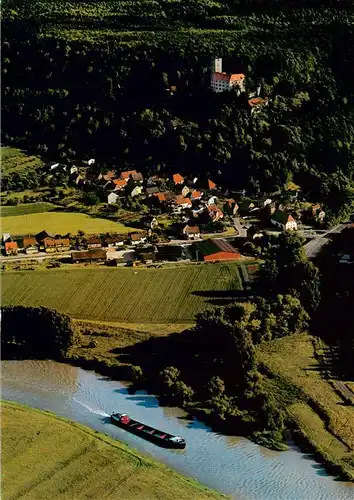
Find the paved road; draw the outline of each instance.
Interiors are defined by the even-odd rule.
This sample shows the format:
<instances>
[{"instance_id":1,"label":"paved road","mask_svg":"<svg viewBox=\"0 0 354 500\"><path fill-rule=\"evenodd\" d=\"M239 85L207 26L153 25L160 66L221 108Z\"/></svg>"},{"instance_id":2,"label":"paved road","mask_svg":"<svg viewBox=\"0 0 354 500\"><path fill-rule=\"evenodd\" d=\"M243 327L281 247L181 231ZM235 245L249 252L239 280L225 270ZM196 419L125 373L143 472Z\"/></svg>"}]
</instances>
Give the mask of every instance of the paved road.
<instances>
[{"instance_id":1,"label":"paved road","mask_svg":"<svg viewBox=\"0 0 354 500\"><path fill-rule=\"evenodd\" d=\"M326 238L330 234L340 233L346 226L345 224L338 224L329 230L325 233L316 237L308 243L304 245L305 250L308 258L314 258L320 251L324 246L330 242L330 238Z\"/></svg>"},{"instance_id":2,"label":"paved road","mask_svg":"<svg viewBox=\"0 0 354 500\"><path fill-rule=\"evenodd\" d=\"M236 237L243 237L243 238L247 236L247 229L246 229L242 227L238 218L233 218L233 223L235 227L238 232L238 236L237 234Z\"/></svg>"}]
</instances>

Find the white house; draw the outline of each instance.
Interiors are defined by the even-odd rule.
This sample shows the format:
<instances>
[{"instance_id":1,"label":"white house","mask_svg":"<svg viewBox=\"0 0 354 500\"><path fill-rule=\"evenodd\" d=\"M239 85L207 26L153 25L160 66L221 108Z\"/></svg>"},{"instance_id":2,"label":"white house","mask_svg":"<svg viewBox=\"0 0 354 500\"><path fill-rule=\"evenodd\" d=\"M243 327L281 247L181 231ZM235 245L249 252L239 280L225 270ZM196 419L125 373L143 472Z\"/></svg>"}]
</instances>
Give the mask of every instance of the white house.
<instances>
[{"instance_id":1,"label":"white house","mask_svg":"<svg viewBox=\"0 0 354 500\"><path fill-rule=\"evenodd\" d=\"M117 194L113 192L108 195L107 200L108 204L112 204L116 203L119 198L118 194Z\"/></svg>"},{"instance_id":2,"label":"white house","mask_svg":"<svg viewBox=\"0 0 354 500\"><path fill-rule=\"evenodd\" d=\"M189 186L184 186L181 192L182 196L184 197L188 196L187 195L190 191L188 187Z\"/></svg>"},{"instance_id":3,"label":"white house","mask_svg":"<svg viewBox=\"0 0 354 500\"><path fill-rule=\"evenodd\" d=\"M71 166L70 169L70 175L74 174L74 173L78 172L78 168L74 165L75 166Z\"/></svg>"},{"instance_id":4,"label":"white house","mask_svg":"<svg viewBox=\"0 0 354 500\"><path fill-rule=\"evenodd\" d=\"M219 92L230 91L234 87L238 87L241 93L245 91L245 76L243 73L239 74L229 74L222 72L213 72L211 80L211 87L213 91L219 93Z\"/></svg>"},{"instance_id":5,"label":"white house","mask_svg":"<svg viewBox=\"0 0 354 500\"><path fill-rule=\"evenodd\" d=\"M278 227L284 231L292 231L297 230L297 223L295 220L289 213L278 210L271 216L271 223L277 227Z\"/></svg>"},{"instance_id":6,"label":"white house","mask_svg":"<svg viewBox=\"0 0 354 500\"><path fill-rule=\"evenodd\" d=\"M216 196L213 196L209 198L207 202L207 203L210 207L210 205L215 205L218 199Z\"/></svg>"},{"instance_id":7,"label":"white house","mask_svg":"<svg viewBox=\"0 0 354 500\"><path fill-rule=\"evenodd\" d=\"M131 194L132 198L133 197L137 196L141 194L143 190L143 187L139 185L138 185L134 187L130 194Z\"/></svg>"}]
</instances>

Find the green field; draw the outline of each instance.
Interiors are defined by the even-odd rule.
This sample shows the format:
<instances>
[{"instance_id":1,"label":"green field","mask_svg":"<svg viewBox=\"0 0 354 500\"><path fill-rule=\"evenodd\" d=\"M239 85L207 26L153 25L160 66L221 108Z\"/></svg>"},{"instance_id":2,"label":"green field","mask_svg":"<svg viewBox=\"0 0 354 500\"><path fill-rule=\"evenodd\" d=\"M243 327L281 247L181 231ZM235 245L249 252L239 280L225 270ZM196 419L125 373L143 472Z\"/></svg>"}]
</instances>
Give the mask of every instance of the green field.
<instances>
[{"instance_id":1,"label":"green field","mask_svg":"<svg viewBox=\"0 0 354 500\"><path fill-rule=\"evenodd\" d=\"M41 159L35 156L29 156L25 153L19 149L10 147L0 147L1 165L1 169L3 173L20 172L26 169L35 169L44 165Z\"/></svg>"},{"instance_id":2,"label":"green field","mask_svg":"<svg viewBox=\"0 0 354 500\"><path fill-rule=\"evenodd\" d=\"M0 206L0 217L9 217L40 213L47 212L56 208L56 205L49 203L42 202L44 203L34 203L22 204L15 206Z\"/></svg>"},{"instance_id":3,"label":"green field","mask_svg":"<svg viewBox=\"0 0 354 500\"><path fill-rule=\"evenodd\" d=\"M221 498L222 495L206 488L191 479L184 477L157 463L140 455L133 449L104 435L49 413L8 402L2 402L2 500L22 498L29 500L46 500L50 499L67 500L122 498L129 500L151 499L201 499Z\"/></svg>"},{"instance_id":4,"label":"green field","mask_svg":"<svg viewBox=\"0 0 354 500\"><path fill-rule=\"evenodd\" d=\"M35 234L43 230L57 234L67 234L65 233L77 234L79 230L83 230L87 234L94 234L110 232L115 233L126 233L137 230L116 222L100 218L91 217L85 214L70 212L44 212L40 213L34 213L27 215L6 216L0 219L2 232L7 232L13 235L18 235Z\"/></svg>"},{"instance_id":5,"label":"green field","mask_svg":"<svg viewBox=\"0 0 354 500\"><path fill-rule=\"evenodd\" d=\"M225 300L225 290L240 289L240 281L238 267L234 264L214 264L212 265L193 265L181 267L155 269L123 268L70 269L66 270L62 269L50 271L9 272L2 275L2 305L13 305L44 306L53 308L77 318L110 321L123 321L140 323L149 322L160 323L192 321L196 313L204 311L211 302ZM205 292L201 295L196 295L192 292Z\"/></svg>"}]
</instances>

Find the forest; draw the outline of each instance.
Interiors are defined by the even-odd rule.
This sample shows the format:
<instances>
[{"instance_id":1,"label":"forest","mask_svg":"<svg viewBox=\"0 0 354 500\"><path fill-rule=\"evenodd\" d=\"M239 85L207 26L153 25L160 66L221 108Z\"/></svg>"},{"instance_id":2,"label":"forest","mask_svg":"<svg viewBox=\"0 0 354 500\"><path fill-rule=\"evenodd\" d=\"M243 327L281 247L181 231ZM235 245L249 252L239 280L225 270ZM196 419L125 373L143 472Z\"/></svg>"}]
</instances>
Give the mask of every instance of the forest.
<instances>
[{"instance_id":1,"label":"forest","mask_svg":"<svg viewBox=\"0 0 354 500\"><path fill-rule=\"evenodd\" d=\"M350 2L313 1L240 0L220 2L210 0L108 1L75 1L59 3L52 1L6 0L3 5L2 95L3 99L3 142L40 155L46 160L80 161L94 156L103 167L134 165L146 173L172 173L212 175L222 184L247 190L249 196L273 192L293 180L310 199L323 204L329 217L340 220L348 216L354 199L354 164L353 149L354 127L354 64L353 7ZM246 92L239 95L234 91L216 94L209 90L211 59L216 56L223 56L223 71L246 74ZM247 96L260 85L262 97L268 97L270 105L251 115Z\"/></svg>"}]
</instances>

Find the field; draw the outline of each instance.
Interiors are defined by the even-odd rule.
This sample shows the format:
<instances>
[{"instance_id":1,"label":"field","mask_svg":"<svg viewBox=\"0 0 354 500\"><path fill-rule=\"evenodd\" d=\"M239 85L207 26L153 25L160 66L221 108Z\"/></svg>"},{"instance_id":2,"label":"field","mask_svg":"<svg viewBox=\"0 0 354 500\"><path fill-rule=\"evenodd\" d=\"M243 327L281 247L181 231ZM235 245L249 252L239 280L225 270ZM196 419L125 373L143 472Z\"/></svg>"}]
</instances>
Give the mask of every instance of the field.
<instances>
[{"instance_id":1,"label":"field","mask_svg":"<svg viewBox=\"0 0 354 500\"><path fill-rule=\"evenodd\" d=\"M57 234L63 234L70 233L74 235L80 230L84 231L87 234L93 234L110 232L115 233L126 233L137 230L116 222L100 218L94 218L84 214L69 212L44 212L42 213L34 213L27 215L22 215L8 216L0 219L2 232L8 232L12 235L18 235L35 234L43 230Z\"/></svg>"},{"instance_id":2,"label":"field","mask_svg":"<svg viewBox=\"0 0 354 500\"><path fill-rule=\"evenodd\" d=\"M11 217L32 214L47 212L56 208L56 205L49 203L42 202L44 203L34 203L22 204L15 206L0 206L0 217Z\"/></svg>"},{"instance_id":3,"label":"field","mask_svg":"<svg viewBox=\"0 0 354 500\"><path fill-rule=\"evenodd\" d=\"M14 171L19 172L28 168L33 169L43 166L42 162L39 157L33 156L29 156L23 152L19 149L10 147L0 147L1 163L1 168L2 172L6 174Z\"/></svg>"},{"instance_id":4,"label":"field","mask_svg":"<svg viewBox=\"0 0 354 500\"><path fill-rule=\"evenodd\" d=\"M227 290L241 290L238 266L234 264L214 264L210 265L193 265L180 267L155 269L109 268L57 270L49 271L10 272L2 274L2 305L18 304L16 305L47 306L68 314L75 318L109 321L121 321L141 323L151 322L155 323L184 322L193 321L195 314L206 309L210 303L218 303L225 300L230 294Z\"/></svg>"},{"instance_id":5,"label":"field","mask_svg":"<svg viewBox=\"0 0 354 500\"><path fill-rule=\"evenodd\" d=\"M80 425L57 417L50 413L7 402L2 402L2 473L4 480L2 486L2 499L7 500L23 497L27 500L55 499L62 500L73 499L78 500L85 499L124 498L128 500L153 499L194 499L221 498L222 495L207 489L193 480L186 478L159 464L139 455L136 451L121 443Z\"/></svg>"},{"instance_id":6,"label":"field","mask_svg":"<svg viewBox=\"0 0 354 500\"><path fill-rule=\"evenodd\" d=\"M268 389L273 390L275 397L278 392L279 386L279 377L299 389L302 395L289 399L287 407L288 414L298 425L302 432L325 459L341 466L354 477L354 406L346 406L342 398L333 389L330 383L330 379L325 378L325 366L320 364L318 341L306 334L291 336L261 345L258 351L258 357L268 371L277 377L271 378L267 381Z\"/></svg>"}]
</instances>

